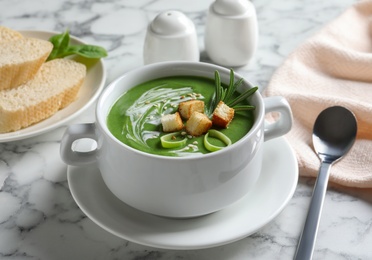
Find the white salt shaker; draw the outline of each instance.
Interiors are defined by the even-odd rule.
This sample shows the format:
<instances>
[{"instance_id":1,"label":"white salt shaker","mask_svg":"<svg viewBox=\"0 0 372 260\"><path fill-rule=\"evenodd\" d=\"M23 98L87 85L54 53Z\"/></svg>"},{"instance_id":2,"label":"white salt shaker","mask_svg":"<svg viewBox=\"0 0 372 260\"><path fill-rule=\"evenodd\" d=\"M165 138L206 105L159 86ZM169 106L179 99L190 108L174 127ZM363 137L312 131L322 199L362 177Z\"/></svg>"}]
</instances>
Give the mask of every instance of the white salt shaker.
<instances>
[{"instance_id":1,"label":"white salt shaker","mask_svg":"<svg viewBox=\"0 0 372 260\"><path fill-rule=\"evenodd\" d=\"M192 21L181 12L171 10L163 12L156 16L154 20L148 26L145 40L143 53L144 57L144 63L147 64L164 61L184 60L185 61L199 61L200 56L199 49L195 27Z\"/></svg>"},{"instance_id":2,"label":"white salt shaker","mask_svg":"<svg viewBox=\"0 0 372 260\"><path fill-rule=\"evenodd\" d=\"M248 0L217 0L212 3L208 11L205 35L205 49L210 59L214 62L221 65L230 67L243 66L249 63L256 50L258 41L258 27L256 11L254 5Z\"/></svg>"}]
</instances>

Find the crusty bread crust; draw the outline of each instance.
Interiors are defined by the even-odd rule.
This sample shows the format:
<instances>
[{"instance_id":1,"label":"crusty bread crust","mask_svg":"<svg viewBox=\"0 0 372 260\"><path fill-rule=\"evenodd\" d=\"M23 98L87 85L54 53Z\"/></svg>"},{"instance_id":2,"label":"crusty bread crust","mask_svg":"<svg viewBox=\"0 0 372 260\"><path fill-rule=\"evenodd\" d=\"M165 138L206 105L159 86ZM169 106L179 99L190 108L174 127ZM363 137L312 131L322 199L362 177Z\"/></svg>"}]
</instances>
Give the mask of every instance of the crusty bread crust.
<instances>
[{"instance_id":1,"label":"crusty bread crust","mask_svg":"<svg viewBox=\"0 0 372 260\"><path fill-rule=\"evenodd\" d=\"M234 117L234 109L228 106L222 101L220 101L217 106L213 114L212 119L213 125L215 125L223 128L227 128L230 123Z\"/></svg>"},{"instance_id":2,"label":"crusty bread crust","mask_svg":"<svg viewBox=\"0 0 372 260\"><path fill-rule=\"evenodd\" d=\"M53 47L52 43L44 40L32 38L21 38L13 41L0 41L0 90L12 88L16 87L32 79L48 57Z\"/></svg>"},{"instance_id":3,"label":"crusty bread crust","mask_svg":"<svg viewBox=\"0 0 372 260\"><path fill-rule=\"evenodd\" d=\"M33 79L22 85L16 88L0 91L0 133L15 131L38 122L49 117L75 100L86 75L86 68L83 64L67 59L56 59L43 64L38 72Z\"/></svg>"},{"instance_id":4,"label":"crusty bread crust","mask_svg":"<svg viewBox=\"0 0 372 260\"><path fill-rule=\"evenodd\" d=\"M197 112L204 113L204 101L200 100L189 100L187 101L181 102L179 105L179 109L178 109L180 113L182 118L187 119L189 119L192 113L196 111Z\"/></svg>"}]
</instances>

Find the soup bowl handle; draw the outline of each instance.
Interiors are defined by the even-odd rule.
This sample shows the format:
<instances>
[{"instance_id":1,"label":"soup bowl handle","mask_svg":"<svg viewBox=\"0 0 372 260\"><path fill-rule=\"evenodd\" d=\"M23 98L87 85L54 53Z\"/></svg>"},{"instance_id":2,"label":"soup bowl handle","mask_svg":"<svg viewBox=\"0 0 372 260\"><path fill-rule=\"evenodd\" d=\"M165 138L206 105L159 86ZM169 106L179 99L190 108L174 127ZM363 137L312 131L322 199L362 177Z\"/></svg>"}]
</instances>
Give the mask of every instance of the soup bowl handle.
<instances>
[{"instance_id":1,"label":"soup bowl handle","mask_svg":"<svg viewBox=\"0 0 372 260\"><path fill-rule=\"evenodd\" d=\"M92 139L97 143L97 138L95 132L96 132L96 128L94 123L90 123L86 124L80 124L70 125L66 130L61 140L60 150L60 154L63 161L69 165L80 166L90 164L96 162L96 154L97 150L95 149L88 151L82 151L74 150L73 147L74 142L80 139Z\"/></svg>"},{"instance_id":2,"label":"soup bowl handle","mask_svg":"<svg viewBox=\"0 0 372 260\"><path fill-rule=\"evenodd\" d=\"M291 109L289 104L285 98L280 96L275 96L271 97L267 97L263 99L265 106L265 114L272 113L270 112L275 112L279 113L279 118L273 122L265 121L264 140L265 141L281 136L289 132L292 126L292 114Z\"/></svg>"}]
</instances>

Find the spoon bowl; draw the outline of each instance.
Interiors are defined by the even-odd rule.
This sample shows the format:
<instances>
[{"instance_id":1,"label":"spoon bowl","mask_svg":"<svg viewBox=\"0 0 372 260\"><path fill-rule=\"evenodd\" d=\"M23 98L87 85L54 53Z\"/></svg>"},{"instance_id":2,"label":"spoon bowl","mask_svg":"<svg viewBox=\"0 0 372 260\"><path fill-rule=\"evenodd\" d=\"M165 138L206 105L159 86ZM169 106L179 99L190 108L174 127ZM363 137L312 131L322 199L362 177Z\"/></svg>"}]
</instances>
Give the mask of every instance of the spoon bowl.
<instances>
[{"instance_id":1,"label":"spoon bowl","mask_svg":"<svg viewBox=\"0 0 372 260\"><path fill-rule=\"evenodd\" d=\"M313 132L313 145L319 157L324 160L328 158L331 160L336 161L349 151L353 144L356 136L357 129L357 125L354 114L343 107L335 106L324 110L319 115L314 125Z\"/></svg>"},{"instance_id":2,"label":"spoon bowl","mask_svg":"<svg viewBox=\"0 0 372 260\"><path fill-rule=\"evenodd\" d=\"M344 107L338 106L334 106L323 110L316 119L313 130L313 146L321 161L321 165L315 185L308 213L295 256L295 260L304 260L311 259L313 252L322 209L327 187L331 165L342 158L351 148L355 142L357 131L357 122L353 113Z\"/></svg>"}]
</instances>

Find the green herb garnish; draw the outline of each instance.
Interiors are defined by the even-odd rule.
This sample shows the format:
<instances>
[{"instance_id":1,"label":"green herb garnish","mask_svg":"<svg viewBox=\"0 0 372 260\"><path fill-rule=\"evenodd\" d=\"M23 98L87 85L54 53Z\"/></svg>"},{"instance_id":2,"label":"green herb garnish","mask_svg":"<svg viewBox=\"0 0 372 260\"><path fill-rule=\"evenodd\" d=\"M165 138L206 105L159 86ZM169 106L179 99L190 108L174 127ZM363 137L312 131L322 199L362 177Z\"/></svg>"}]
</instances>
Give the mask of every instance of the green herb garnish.
<instances>
[{"instance_id":1,"label":"green herb garnish","mask_svg":"<svg viewBox=\"0 0 372 260\"><path fill-rule=\"evenodd\" d=\"M47 60L50 60L58 58L63 58L67 56L74 55L78 55L82 56L86 58L101 58L107 56L107 52L104 48L99 46L82 44L70 45L70 36L68 30L63 33L52 36L49 40L53 45L53 49L49 56Z\"/></svg>"},{"instance_id":2,"label":"green herb garnish","mask_svg":"<svg viewBox=\"0 0 372 260\"><path fill-rule=\"evenodd\" d=\"M212 98L210 104L210 113L213 113L219 102L222 101L228 106L232 108L237 111L246 110L251 110L255 108L255 106L247 105L237 105L252 95L258 90L257 86L253 88L249 89L244 92L239 94L235 99L233 96L237 89L237 88L241 86L243 82L243 78L239 79L236 83L235 80L234 71L230 68L230 80L229 84L226 88L222 87L221 82L220 74L216 69L215 74L215 87L216 85L215 93Z\"/></svg>"}]
</instances>

